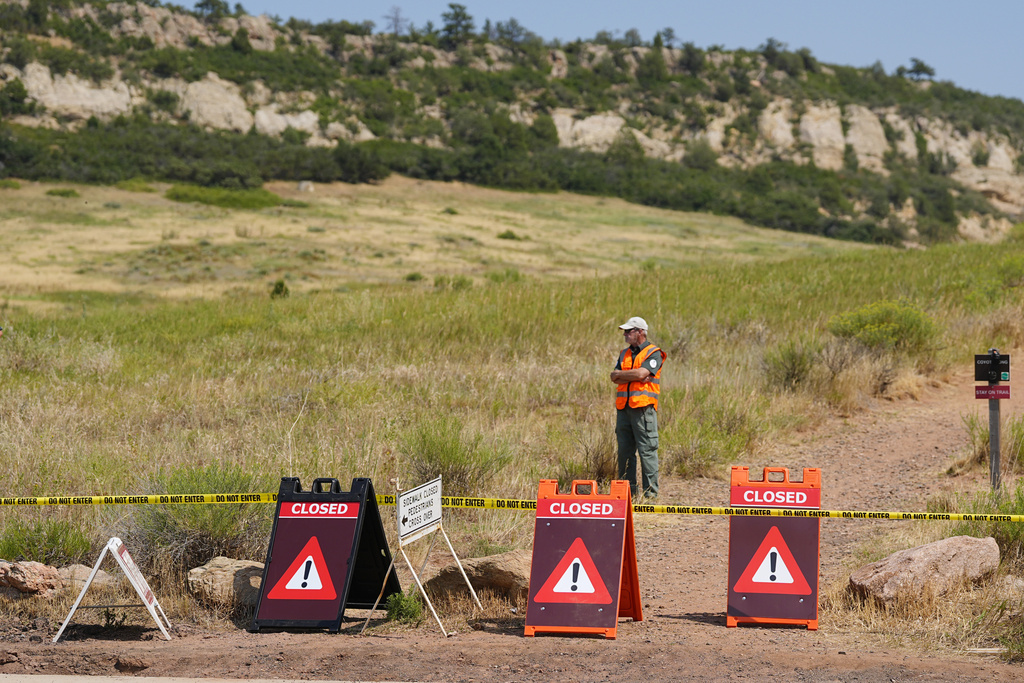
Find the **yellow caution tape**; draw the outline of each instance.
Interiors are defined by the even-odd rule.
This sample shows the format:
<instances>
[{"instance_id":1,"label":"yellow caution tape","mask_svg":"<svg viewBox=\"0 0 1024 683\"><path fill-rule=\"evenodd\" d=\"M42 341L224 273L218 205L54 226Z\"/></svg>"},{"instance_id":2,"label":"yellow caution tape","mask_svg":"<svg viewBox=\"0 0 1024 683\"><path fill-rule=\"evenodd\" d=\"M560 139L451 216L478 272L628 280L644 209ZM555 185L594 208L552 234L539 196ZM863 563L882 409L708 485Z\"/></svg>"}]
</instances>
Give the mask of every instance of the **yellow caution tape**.
<instances>
[{"instance_id":1,"label":"yellow caution tape","mask_svg":"<svg viewBox=\"0 0 1024 683\"><path fill-rule=\"evenodd\" d=\"M127 504L134 505L157 504L217 504L240 503L273 503L277 501L277 493L233 493L229 494L172 494L77 496L11 497L0 497L0 506L90 505L116 505Z\"/></svg>"},{"instance_id":2,"label":"yellow caution tape","mask_svg":"<svg viewBox=\"0 0 1024 683\"><path fill-rule=\"evenodd\" d=\"M778 508L710 507L671 505L633 504L633 511L640 514L717 515L744 517L766 516L798 518L903 520L932 521L1024 522L1024 515L901 512L897 511L845 511ZM228 494L184 494L81 496L0 497L0 506L97 505L277 503L277 493L232 493ZM453 508L516 510L536 510L536 500L443 496L442 507ZM377 495L378 505L396 505L396 495Z\"/></svg>"}]
</instances>

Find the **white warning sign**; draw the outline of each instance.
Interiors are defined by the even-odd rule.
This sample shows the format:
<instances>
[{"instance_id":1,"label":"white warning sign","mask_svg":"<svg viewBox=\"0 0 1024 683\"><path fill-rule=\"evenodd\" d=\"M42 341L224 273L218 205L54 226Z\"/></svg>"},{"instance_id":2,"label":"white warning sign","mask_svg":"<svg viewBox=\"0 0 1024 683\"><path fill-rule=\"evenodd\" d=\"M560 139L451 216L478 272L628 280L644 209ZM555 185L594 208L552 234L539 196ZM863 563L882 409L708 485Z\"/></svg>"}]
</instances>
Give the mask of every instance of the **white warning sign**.
<instances>
[{"instance_id":1,"label":"white warning sign","mask_svg":"<svg viewBox=\"0 0 1024 683\"><path fill-rule=\"evenodd\" d=\"M759 583L792 584L794 581L793 577L776 547L772 546L751 578L752 582Z\"/></svg>"},{"instance_id":2,"label":"white warning sign","mask_svg":"<svg viewBox=\"0 0 1024 683\"><path fill-rule=\"evenodd\" d=\"M581 562L580 558L574 558L567 569L555 584L551 591L558 593L569 593L590 594L595 592L595 588Z\"/></svg>"},{"instance_id":3,"label":"white warning sign","mask_svg":"<svg viewBox=\"0 0 1024 683\"><path fill-rule=\"evenodd\" d=\"M321 590L323 587L313 556L308 555L298 569L288 581L285 587L288 590Z\"/></svg>"}]
</instances>

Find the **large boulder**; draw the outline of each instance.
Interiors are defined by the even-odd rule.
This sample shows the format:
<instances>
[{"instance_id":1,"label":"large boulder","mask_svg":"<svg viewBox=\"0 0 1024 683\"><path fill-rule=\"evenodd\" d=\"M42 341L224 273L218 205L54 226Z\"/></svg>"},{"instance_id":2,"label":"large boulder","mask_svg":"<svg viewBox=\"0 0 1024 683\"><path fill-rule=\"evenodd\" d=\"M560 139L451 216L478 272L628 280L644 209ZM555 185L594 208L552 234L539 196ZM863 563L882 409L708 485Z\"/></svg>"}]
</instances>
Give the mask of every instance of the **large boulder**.
<instances>
[{"instance_id":1,"label":"large boulder","mask_svg":"<svg viewBox=\"0 0 1024 683\"><path fill-rule=\"evenodd\" d=\"M897 552L882 560L859 568L850 575L849 584L852 590L860 596L873 599L882 604L889 604L898 598L926 593L940 596L964 581L978 582L994 573L999 564L1000 554L996 541L990 537L982 539L966 536L957 536L914 548Z\"/></svg>"},{"instance_id":2,"label":"large boulder","mask_svg":"<svg viewBox=\"0 0 1024 683\"><path fill-rule=\"evenodd\" d=\"M0 590L13 597L32 596L47 598L51 597L64 585L56 568L35 561L17 562L9 562L0 560Z\"/></svg>"},{"instance_id":3,"label":"large boulder","mask_svg":"<svg viewBox=\"0 0 1024 683\"><path fill-rule=\"evenodd\" d=\"M258 601L264 564L259 562L233 559L219 556L212 559L203 566L191 569L187 576L187 584L190 592L203 603L231 608L243 606L255 606Z\"/></svg>"},{"instance_id":4,"label":"large boulder","mask_svg":"<svg viewBox=\"0 0 1024 683\"><path fill-rule=\"evenodd\" d=\"M531 563L531 552L527 550L516 550L496 555L462 560L461 564L475 591L489 590L515 601L527 598L529 589L529 579ZM465 582L457 565L453 563L442 569L426 583L426 589L432 594L449 594L467 590Z\"/></svg>"},{"instance_id":5,"label":"large boulder","mask_svg":"<svg viewBox=\"0 0 1024 683\"><path fill-rule=\"evenodd\" d=\"M92 572L92 568L81 564L73 564L59 569L58 572L65 586L77 591L80 591L88 579ZM100 568L93 579L91 586L110 586L114 584L114 577Z\"/></svg>"}]
</instances>

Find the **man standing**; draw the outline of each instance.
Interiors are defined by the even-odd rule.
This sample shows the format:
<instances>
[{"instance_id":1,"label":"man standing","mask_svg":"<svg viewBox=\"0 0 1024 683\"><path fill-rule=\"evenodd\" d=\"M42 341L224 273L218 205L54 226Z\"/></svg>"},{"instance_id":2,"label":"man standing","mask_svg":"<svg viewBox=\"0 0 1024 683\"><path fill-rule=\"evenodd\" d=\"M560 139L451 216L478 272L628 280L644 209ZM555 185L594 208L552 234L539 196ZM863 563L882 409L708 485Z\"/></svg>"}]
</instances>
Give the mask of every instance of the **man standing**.
<instances>
[{"instance_id":1,"label":"man standing","mask_svg":"<svg viewBox=\"0 0 1024 683\"><path fill-rule=\"evenodd\" d=\"M618 385L616 396L616 435L618 447L618 478L629 481L633 498L637 498L637 452L642 472L642 493L645 498L653 498L658 496L658 436L657 413L661 370L666 354L647 339L648 325L643 318L633 317L618 327L623 330L627 347L620 353L618 361L610 376L611 380Z\"/></svg>"}]
</instances>

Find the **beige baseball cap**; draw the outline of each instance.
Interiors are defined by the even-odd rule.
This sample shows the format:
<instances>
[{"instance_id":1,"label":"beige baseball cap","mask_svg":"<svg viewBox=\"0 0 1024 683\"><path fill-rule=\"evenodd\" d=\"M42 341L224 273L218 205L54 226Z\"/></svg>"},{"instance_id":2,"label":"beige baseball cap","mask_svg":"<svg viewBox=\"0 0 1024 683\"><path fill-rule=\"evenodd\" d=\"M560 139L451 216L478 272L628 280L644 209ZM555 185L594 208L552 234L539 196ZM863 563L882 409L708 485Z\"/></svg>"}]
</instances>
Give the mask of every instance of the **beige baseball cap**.
<instances>
[{"instance_id":1,"label":"beige baseball cap","mask_svg":"<svg viewBox=\"0 0 1024 683\"><path fill-rule=\"evenodd\" d=\"M618 327L623 330L636 329L640 329L644 331L648 331L648 325L643 318L634 316L632 317L623 324Z\"/></svg>"}]
</instances>

